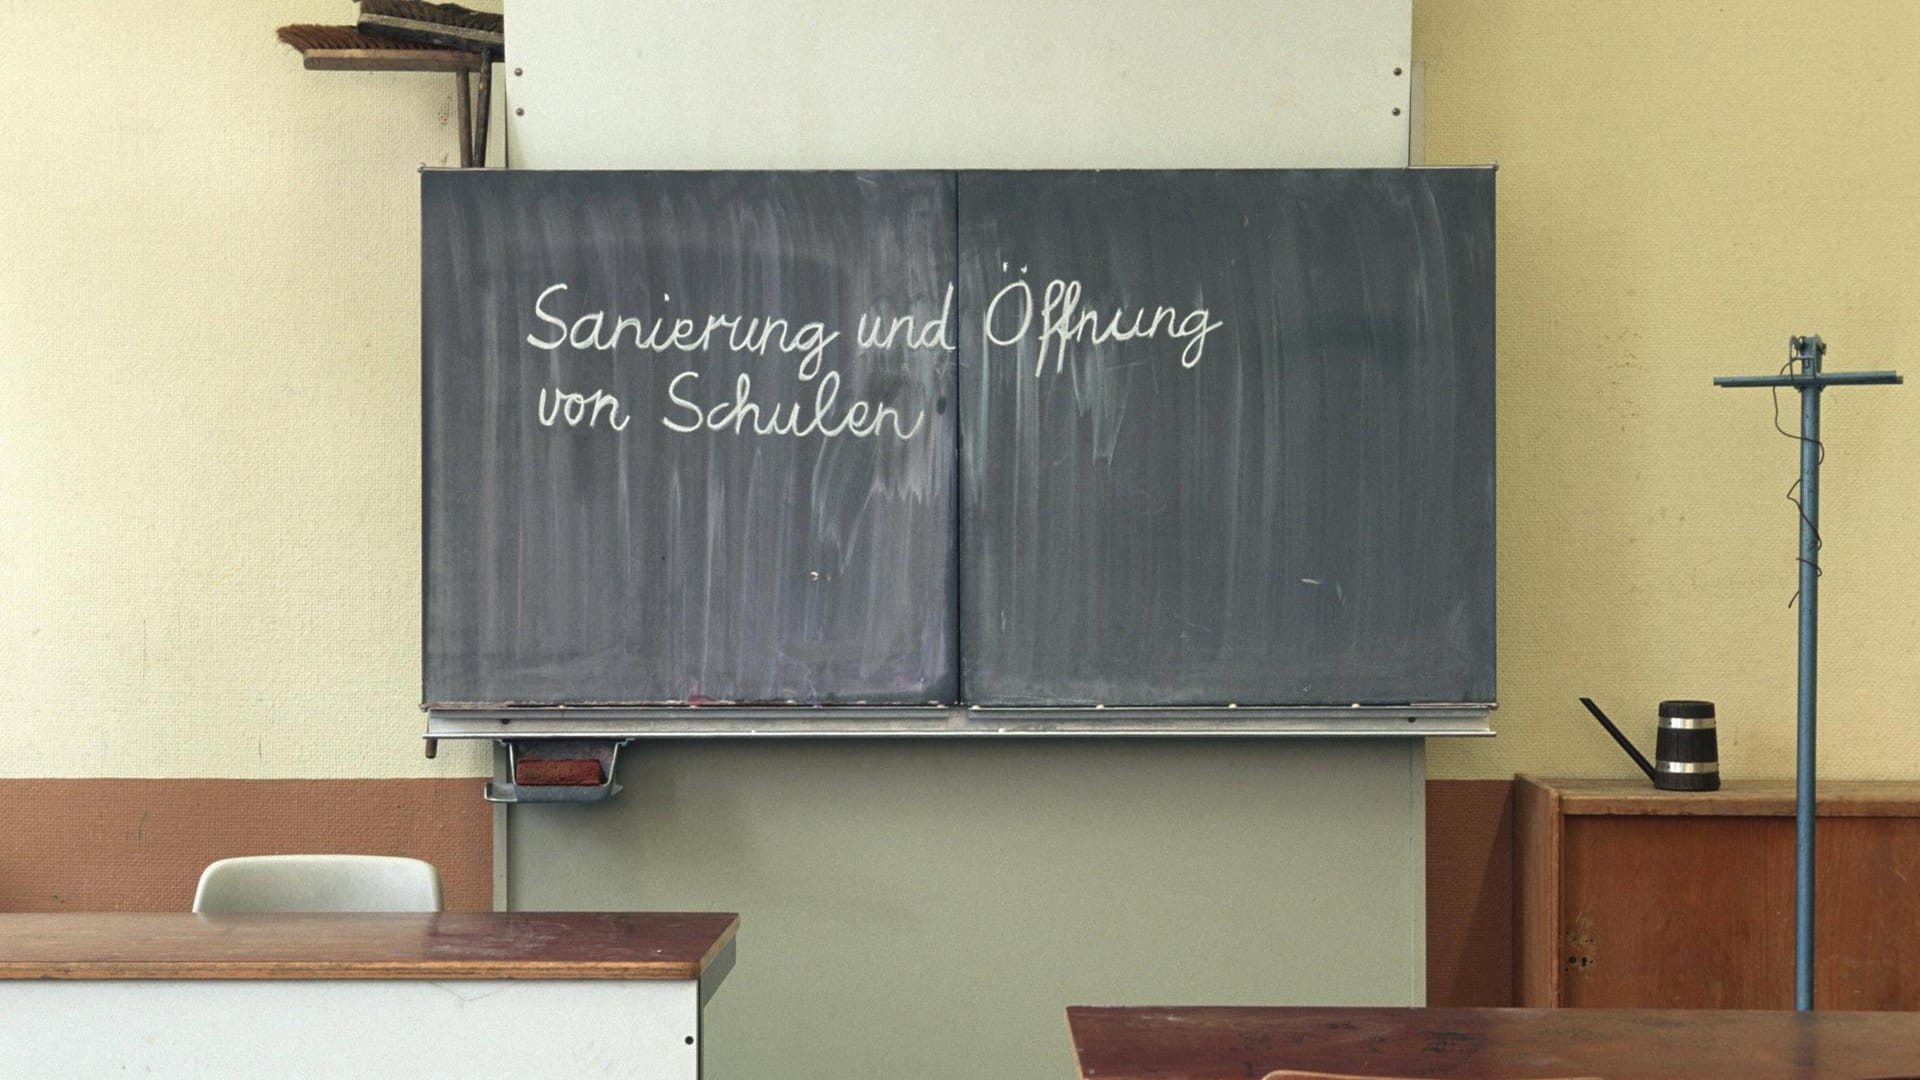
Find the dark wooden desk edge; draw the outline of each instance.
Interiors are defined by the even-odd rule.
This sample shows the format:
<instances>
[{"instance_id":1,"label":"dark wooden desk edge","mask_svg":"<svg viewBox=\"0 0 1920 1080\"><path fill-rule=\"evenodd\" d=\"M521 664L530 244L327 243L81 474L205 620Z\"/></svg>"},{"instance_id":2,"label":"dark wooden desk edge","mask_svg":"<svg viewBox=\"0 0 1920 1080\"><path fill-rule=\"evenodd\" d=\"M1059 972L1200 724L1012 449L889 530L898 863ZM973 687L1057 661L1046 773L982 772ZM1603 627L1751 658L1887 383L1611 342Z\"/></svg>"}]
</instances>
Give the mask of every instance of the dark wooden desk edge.
<instances>
[{"instance_id":1,"label":"dark wooden desk edge","mask_svg":"<svg viewBox=\"0 0 1920 1080\"><path fill-rule=\"evenodd\" d=\"M1727 779L1719 791L1699 793L1660 791L1645 780L1559 777L1519 773L1513 778L1517 787L1532 787L1551 793L1567 816L1726 816L1791 817L1795 811L1792 779ZM1816 804L1821 817L1920 817L1920 782L1889 780L1823 780L1816 786Z\"/></svg>"},{"instance_id":2,"label":"dark wooden desk edge","mask_svg":"<svg viewBox=\"0 0 1920 1080\"><path fill-rule=\"evenodd\" d=\"M1081 1047L1074 1028L1074 1018L1076 1013L1092 1008L1088 1006L1068 1006L1063 1011L1063 1018L1069 1045L1073 1054L1076 1075L1082 1080L1087 1080L1081 1057Z\"/></svg>"},{"instance_id":3,"label":"dark wooden desk edge","mask_svg":"<svg viewBox=\"0 0 1920 1080\"><path fill-rule=\"evenodd\" d=\"M696 960L614 959L543 960L523 958L378 958L316 959L290 955L259 957L141 959L106 957L79 959L38 958L26 959L0 957L0 981L211 981L378 980L385 981L486 980L554 981L573 980L702 981L722 955L728 955L741 922L738 913L672 913L728 918ZM84 913L0 913L0 927L11 918L40 920L79 917L107 921L123 915L131 920L159 915L170 918L176 913ZM480 915L644 915L653 913L474 913ZM381 916L384 920L435 920L441 915ZM271 916L244 916L248 919L263 919ZM196 918L189 913L177 913L183 918Z\"/></svg>"},{"instance_id":4,"label":"dark wooden desk edge","mask_svg":"<svg viewBox=\"0 0 1920 1080\"><path fill-rule=\"evenodd\" d=\"M1673 1078L1682 1077L1920 1078L1920 1014L1904 1012L1446 1007L1068 1006L1064 1012L1081 1080L1134 1080L1175 1075L1192 1080L1224 1080L1289 1068L1340 1074L1466 1076L1543 1074ZM1114 1053L1131 1042L1145 1051L1144 1060L1115 1066ZM1817 1058L1801 1060L1783 1049L1806 1050L1811 1030L1821 1031ZM1326 1042L1286 1037L1316 1031L1330 1034ZM1658 1056L1684 1046L1683 1061ZM1094 1078L1085 1071L1089 1055L1099 1072ZM1362 1024L1376 1029L1354 1038Z\"/></svg>"},{"instance_id":5,"label":"dark wooden desk edge","mask_svg":"<svg viewBox=\"0 0 1920 1080\"><path fill-rule=\"evenodd\" d=\"M699 969L695 976L697 978L704 976L723 952L732 946L740 925L740 916L736 913L731 913L731 918L728 924L716 938L711 946L699 961Z\"/></svg>"}]
</instances>

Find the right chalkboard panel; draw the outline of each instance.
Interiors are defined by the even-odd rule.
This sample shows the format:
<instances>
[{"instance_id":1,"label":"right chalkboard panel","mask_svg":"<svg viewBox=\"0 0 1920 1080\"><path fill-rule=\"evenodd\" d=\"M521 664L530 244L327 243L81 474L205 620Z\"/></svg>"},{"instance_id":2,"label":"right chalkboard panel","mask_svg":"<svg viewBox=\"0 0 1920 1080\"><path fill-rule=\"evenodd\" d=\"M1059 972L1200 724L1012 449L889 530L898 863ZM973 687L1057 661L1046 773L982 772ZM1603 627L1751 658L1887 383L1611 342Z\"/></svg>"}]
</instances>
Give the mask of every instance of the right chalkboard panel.
<instances>
[{"instance_id":1,"label":"right chalkboard panel","mask_svg":"<svg viewBox=\"0 0 1920 1080\"><path fill-rule=\"evenodd\" d=\"M1491 703L1494 699L1494 176L1485 169L961 173L960 184L961 653L965 700L976 705L1301 705Z\"/></svg>"}]
</instances>

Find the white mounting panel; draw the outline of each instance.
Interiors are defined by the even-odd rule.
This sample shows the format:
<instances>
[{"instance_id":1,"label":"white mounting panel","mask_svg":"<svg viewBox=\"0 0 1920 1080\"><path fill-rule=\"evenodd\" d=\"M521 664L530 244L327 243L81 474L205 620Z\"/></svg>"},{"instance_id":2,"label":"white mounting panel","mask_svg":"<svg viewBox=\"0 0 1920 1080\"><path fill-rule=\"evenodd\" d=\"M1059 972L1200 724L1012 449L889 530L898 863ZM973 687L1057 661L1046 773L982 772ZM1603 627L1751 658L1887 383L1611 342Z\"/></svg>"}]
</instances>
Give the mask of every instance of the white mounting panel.
<instances>
[{"instance_id":1,"label":"white mounting panel","mask_svg":"<svg viewBox=\"0 0 1920 1080\"><path fill-rule=\"evenodd\" d=\"M1411 0L1058 0L875 0L824 2L779 0L506 0L509 162L516 168L615 169L1404 167L1408 162L1411 67Z\"/></svg>"}]
</instances>

